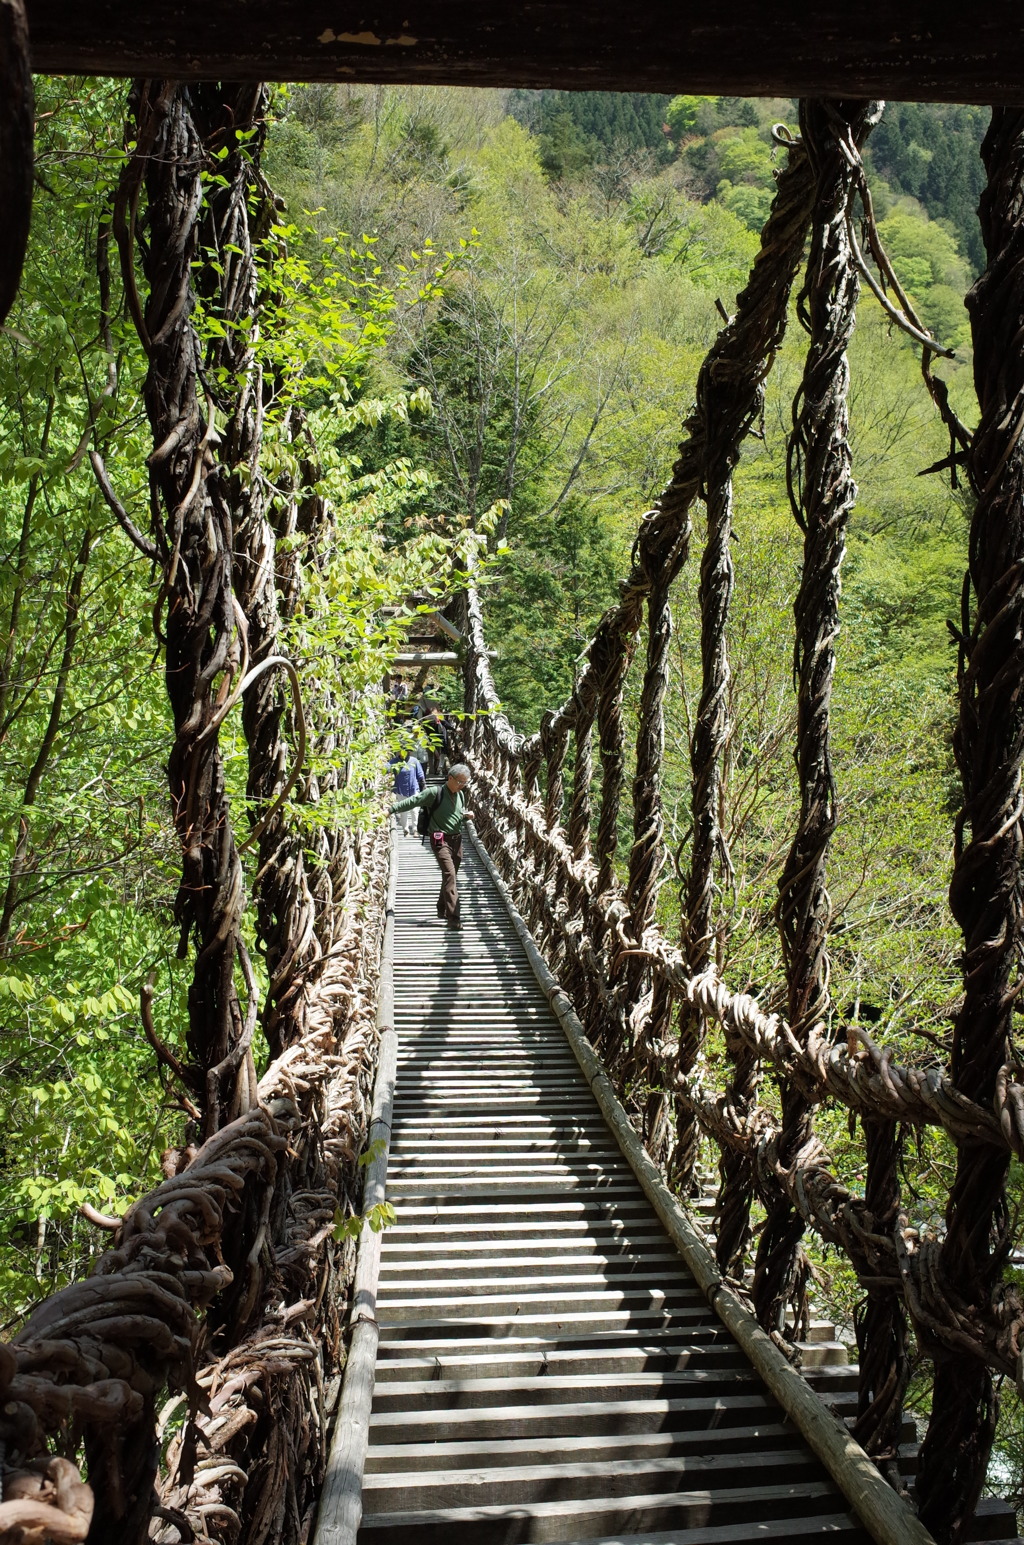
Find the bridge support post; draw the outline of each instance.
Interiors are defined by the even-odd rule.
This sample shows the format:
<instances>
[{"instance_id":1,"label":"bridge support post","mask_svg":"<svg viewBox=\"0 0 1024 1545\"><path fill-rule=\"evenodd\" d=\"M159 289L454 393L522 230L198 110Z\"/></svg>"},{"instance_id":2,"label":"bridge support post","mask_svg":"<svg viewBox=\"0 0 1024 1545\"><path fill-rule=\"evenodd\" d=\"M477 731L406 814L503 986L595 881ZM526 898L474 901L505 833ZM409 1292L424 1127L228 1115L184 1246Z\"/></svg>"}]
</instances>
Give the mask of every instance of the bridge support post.
<instances>
[{"instance_id":1,"label":"bridge support post","mask_svg":"<svg viewBox=\"0 0 1024 1545\"><path fill-rule=\"evenodd\" d=\"M794 662L798 683L797 757L801 806L797 828L779 885L777 912L787 979L789 1019L795 1035L802 1038L828 1011L828 964L826 942L831 907L826 886L826 859L835 822L835 793L829 741L830 708L846 523L856 495L848 439L847 395L849 372L846 351L853 330L859 282L846 223L854 193L858 149L881 113L877 102L828 103L813 101L801 103L801 133L817 182L807 279L797 305L811 338L803 379L795 404L788 468L794 517L805 534L803 574L794 608L796 627ZM770 1171L766 1173L767 1215L757 1254L753 1289L758 1318L765 1328L782 1330L789 1306L797 1322L806 1317L806 1266L801 1245L804 1223ZM775 1163L789 1169L812 1136L811 1104L792 1080L781 1079L782 1127Z\"/></svg>"},{"instance_id":2,"label":"bridge support post","mask_svg":"<svg viewBox=\"0 0 1024 1545\"><path fill-rule=\"evenodd\" d=\"M697 403L686 424L686 433L671 481L643 538L660 542L663 562L677 568L689 539L689 509L700 494L708 507L707 550L702 568L702 692L691 750L693 836L681 942L692 972L709 962L716 864L721 862L720 798L727 662L723 635L729 603L728 542L732 476L743 441L762 409L765 383L786 329L788 301L804 250L816 182L801 144L791 144L748 283L738 299L736 315L724 326L702 366L697 385ZM734 1240L729 1259L744 1253L751 1188L749 1160L731 1153L723 1158L723 1203L736 1227L724 1224L723 1235ZM692 1184L698 1151L697 1124L683 1091L675 1095L675 1144L668 1160L670 1179L684 1191ZM694 1068L704 1037L703 1019L686 1003L680 1007L678 1071L684 1078ZM742 1111L752 1094L756 1062L740 1053L731 1091L733 1107ZM669 539L659 530L667 523Z\"/></svg>"}]
</instances>

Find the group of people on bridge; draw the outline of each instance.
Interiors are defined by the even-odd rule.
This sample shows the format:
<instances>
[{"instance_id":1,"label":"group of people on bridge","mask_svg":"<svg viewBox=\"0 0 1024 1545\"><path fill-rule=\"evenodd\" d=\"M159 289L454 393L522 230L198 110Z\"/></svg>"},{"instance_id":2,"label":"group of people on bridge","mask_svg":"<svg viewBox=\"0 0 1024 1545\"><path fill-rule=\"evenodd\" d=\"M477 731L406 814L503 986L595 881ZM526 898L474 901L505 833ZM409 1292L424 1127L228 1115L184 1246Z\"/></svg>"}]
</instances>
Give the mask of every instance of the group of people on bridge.
<instances>
[{"instance_id":1,"label":"group of people on bridge","mask_svg":"<svg viewBox=\"0 0 1024 1545\"><path fill-rule=\"evenodd\" d=\"M392 816L402 817L414 811L423 811L427 818L423 834L429 836L430 846L441 872L441 886L437 900L437 916L452 930L461 930L461 913L457 882L457 876L462 860L462 829L471 812L465 792L470 778L469 768L465 764L455 763L449 769L442 786L427 785L397 802L391 809Z\"/></svg>"}]
</instances>

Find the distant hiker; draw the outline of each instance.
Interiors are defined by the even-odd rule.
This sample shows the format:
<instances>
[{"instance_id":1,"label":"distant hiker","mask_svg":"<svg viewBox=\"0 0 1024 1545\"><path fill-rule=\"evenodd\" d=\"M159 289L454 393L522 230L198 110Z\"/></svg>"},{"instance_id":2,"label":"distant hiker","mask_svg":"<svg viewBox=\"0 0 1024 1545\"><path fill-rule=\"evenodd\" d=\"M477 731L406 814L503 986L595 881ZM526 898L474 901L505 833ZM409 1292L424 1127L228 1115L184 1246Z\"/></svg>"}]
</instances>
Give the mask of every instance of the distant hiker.
<instances>
[{"instance_id":1,"label":"distant hiker","mask_svg":"<svg viewBox=\"0 0 1024 1545\"><path fill-rule=\"evenodd\" d=\"M430 754L429 772L433 775L443 775L447 767L450 747L447 729L439 709L435 708L423 719L421 728Z\"/></svg>"},{"instance_id":2,"label":"distant hiker","mask_svg":"<svg viewBox=\"0 0 1024 1545\"><path fill-rule=\"evenodd\" d=\"M417 726L408 726L414 729L417 737L413 745L412 754L416 759L425 773L429 762L429 752L423 741L422 736Z\"/></svg>"},{"instance_id":3,"label":"distant hiker","mask_svg":"<svg viewBox=\"0 0 1024 1545\"><path fill-rule=\"evenodd\" d=\"M423 766L412 751L407 757L397 765L394 777L393 791L398 798L403 800L422 791L426 783ZM416 835L416 815L414 809L408 809L398 817L399 828L408 836Z\"/></svg>"},{"instance_id":4,"label":"distant hiker","mask_svg":"<svg viewBox=\"0 0 1024 1545\"><path fill-rule=\"evenodd\" d=\"M401 815L408 810L421 810L426 817L425 834L429 835L431 848L441 871L441 887L437 902L437 914L453 931L462 928L457 882L457 875L462 859L462 827L470 812L464 792L470 777L469 768L458 762L450 768L446 782L439 788L432 786L392 805L392 814Z\"/></svg>"}]
</instances>

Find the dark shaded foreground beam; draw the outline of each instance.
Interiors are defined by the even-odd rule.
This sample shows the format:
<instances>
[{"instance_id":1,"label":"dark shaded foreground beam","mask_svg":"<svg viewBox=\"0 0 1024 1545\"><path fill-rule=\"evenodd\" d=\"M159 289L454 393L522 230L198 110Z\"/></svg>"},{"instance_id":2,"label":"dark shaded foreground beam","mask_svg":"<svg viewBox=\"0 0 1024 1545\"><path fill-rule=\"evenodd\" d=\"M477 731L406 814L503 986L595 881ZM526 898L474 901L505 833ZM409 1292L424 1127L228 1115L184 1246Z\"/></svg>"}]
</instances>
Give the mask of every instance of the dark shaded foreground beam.
<instances>
[{"instance_id":1,"label":"dark shaded foreground beam","mask_svg":"<svg viewBox=\"0 0 1024 1545\"><path fill-rule=\"evenodd\" d=\"M25 11L22 0L0 0L0 207L4 212L5 237L0 245L0 325L4 321L16 297L28 240L33 190L33 151L34 111Z\"/></svg>"},{"instance_id":2,"label":"dark shaded foreground beam","mask_svg":"<svg viewBox=\"0 0 1024 1545\"><path fill-rule=\"evenodd\" d=\"M782 8L758 0L732 0L727 7L700 0L650 0L625 6L614 0L396 0L148 0L143 4L114 0L27 0L34 69L41 72L210 78L524 86L793 96L822 95L975 102L1024 101L1024 10L1016 0L968 8L932 0L885 4L880 0L800 0Z\"/></svg>"}]
</instances>

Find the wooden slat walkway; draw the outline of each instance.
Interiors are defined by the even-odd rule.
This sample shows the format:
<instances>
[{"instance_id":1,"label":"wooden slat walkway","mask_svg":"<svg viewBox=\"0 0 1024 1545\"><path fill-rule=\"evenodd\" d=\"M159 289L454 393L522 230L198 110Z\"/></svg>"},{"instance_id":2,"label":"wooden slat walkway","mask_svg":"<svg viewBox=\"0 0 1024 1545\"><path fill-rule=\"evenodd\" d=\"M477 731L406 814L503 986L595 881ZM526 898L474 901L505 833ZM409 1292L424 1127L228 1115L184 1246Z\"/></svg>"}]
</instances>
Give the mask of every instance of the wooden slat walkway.
<instances>
[{"instance_id":1,"label":"wooden slat walkway","mask_svg":"<svg viewBox=\"0 0 1024 1545\"><path fill-rule=\"evenodd\" d=\"M480 1545L557 1540L702 1545L823 1536L852 1545L869 1537L706 1305L619 1149L538 984L495 887L469 850L462 872L464 931L450 932L434 915L439 871L417 839L398 837L400 873L395 925L395 1010L400 1050L388 1191L399 1220L385 1235L378 1304L381 1337L364 1487L363 1545Z\"/></svg>"}]
</instances>

